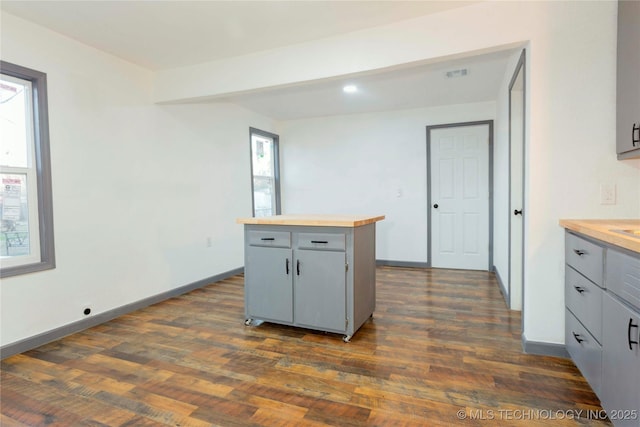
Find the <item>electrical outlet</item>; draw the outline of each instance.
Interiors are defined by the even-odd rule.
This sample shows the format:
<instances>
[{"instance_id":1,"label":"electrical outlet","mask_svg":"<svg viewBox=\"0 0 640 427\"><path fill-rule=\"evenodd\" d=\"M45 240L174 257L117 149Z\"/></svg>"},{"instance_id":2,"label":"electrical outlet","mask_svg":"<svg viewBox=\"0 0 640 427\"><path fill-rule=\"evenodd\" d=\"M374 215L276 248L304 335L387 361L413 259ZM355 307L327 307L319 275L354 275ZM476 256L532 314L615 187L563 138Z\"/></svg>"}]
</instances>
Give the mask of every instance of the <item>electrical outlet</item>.
<instances>
[{"instance_id":1,"label":"electrical outlet","mask_svg":"<svg viewBox=\"0 0 640 427\"><path fill-rule=\"evenodd\" d=\"M603 205L616 205L616 184L600 184L600 203Z\"/></svg>"}]
</instances>

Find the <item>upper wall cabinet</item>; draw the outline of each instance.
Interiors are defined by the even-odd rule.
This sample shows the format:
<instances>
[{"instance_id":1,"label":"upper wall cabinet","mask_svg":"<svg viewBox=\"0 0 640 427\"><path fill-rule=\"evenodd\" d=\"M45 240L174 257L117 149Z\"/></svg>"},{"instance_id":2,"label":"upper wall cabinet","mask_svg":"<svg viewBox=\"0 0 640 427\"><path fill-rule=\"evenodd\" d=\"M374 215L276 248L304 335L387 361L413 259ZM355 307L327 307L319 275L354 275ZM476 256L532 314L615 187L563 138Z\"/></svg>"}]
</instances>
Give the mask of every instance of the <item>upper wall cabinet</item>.
<instances>
[{"instance_id":1,"label":"upper wall cabinet","mask_svg":"<svg viewBox=\"0 0 640 427\"><path fill-rule=\"evenodd\" d=\"M632 0L619 0L618 5L617 64L617 146L618 160L640 158L640 27L640 1Z\"/></svg>"}]
</instances>

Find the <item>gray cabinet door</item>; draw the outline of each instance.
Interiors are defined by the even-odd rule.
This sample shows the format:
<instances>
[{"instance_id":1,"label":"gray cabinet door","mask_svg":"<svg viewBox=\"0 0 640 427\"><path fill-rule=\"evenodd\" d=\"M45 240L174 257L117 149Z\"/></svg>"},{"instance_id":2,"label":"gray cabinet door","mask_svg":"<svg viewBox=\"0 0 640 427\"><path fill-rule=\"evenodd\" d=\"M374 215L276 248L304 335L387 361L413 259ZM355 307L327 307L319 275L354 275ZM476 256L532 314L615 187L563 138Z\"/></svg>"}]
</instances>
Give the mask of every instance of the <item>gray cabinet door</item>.
<instances>
[{"instance_id":1,"label":"gray cabinet door","mask_svg":"<svg viewBox=\"0 0 640 427\"><path fill-rule=\"evenodd\" d=\"M245 285L246 313L247 317L291 323L293 319L292 260L292 249L246 246L247 256L245 268Z\"/></svg>"},{"instance_id":2,"label":"gray cabinet door","mask_svg":"<svg viewBox=\"0 0 640 427\"><path fill-rule=\"evenodd\" d=\"M345 252L340 252L305 250L296 250L295 255L294 302L295 324L311 328L339 332L344 332L346 328L346 273L345 269L346 257Z\"/></svg>"},{"instance_id":3,"label":"gray cabinet door","mask_svg":"<svg viewBox=\"0 0 640 427\"><path fill-rule=\"evenodd\" d=\"M640 157L640 50L638 46L640 38L640 1L618 1L618 37L617 60L617 152L620 159L636 157Z\"/></svg>"},{"instance_id":4,"label":"gray cabinet door","mask_svg":"<svg viewBox=\"0 0 640 427\"><path fill-rule=\"evenodd\" d=\"M640 358L639 329L640 315L622 304L606 293L603 298L603 365L602 388L602 404L615 426L640 426L640 372Z\"/></svg>"}]
</instances>

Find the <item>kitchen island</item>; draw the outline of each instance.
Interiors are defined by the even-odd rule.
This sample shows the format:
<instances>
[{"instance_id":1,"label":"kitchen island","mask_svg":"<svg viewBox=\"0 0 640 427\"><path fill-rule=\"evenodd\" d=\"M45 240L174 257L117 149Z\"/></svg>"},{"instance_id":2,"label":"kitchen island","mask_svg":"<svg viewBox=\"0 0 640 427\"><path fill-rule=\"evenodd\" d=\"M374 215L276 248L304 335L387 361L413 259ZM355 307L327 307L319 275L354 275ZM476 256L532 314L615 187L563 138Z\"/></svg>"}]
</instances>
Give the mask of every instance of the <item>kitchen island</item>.
<instances>
[{"instance_id":1,"label":"kitchen island","mask_svg":"<svg viewBox=\"0 0 640 427\"><path fill-rule=\"evenodd\" d=\"M375 223L384 219L384 216L334 215L277 215L268 217L239 218L236 222L244 225L245 269L245 324L250 325L257 320L342 334L346 343L354 334L373 314L376 300L375 285Z\"/></svg>"}]
</instances>

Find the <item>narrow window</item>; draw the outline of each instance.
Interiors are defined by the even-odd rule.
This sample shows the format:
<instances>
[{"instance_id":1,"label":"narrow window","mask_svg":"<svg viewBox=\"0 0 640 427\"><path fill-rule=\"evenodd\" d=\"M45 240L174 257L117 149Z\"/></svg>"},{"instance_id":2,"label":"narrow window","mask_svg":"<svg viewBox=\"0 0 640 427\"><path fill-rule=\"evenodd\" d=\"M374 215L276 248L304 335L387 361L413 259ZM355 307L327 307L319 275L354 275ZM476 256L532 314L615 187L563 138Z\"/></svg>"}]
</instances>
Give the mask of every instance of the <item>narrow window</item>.
<instances>
[{"instance_id":1,"label":"narrow window","mask_svg":"<svg viewBox=\"0 0 640 427\"><path fill-rule=\"evenodd\" d=\"M2 61L0 61L0 178L1 182L0 193L0 257L1 263L0 276L5 277L53 268L55 264L54 259L53 230L48 123L46 84L46 74Z\"/></svg>"},{"instance_id":2,"label":"narrow window","mask_svg":"<svg viewBox=\"0 0 640 427\"><path fill-rule=\"evenodd\" d=\"M276 215L281 214L280 203L279 166L278 135L263 131L250 127L251 161L252 185L252 197L253 217L260 217Z\"/></svg>"}]
</instances>

